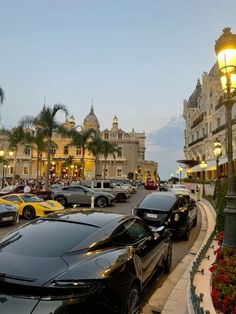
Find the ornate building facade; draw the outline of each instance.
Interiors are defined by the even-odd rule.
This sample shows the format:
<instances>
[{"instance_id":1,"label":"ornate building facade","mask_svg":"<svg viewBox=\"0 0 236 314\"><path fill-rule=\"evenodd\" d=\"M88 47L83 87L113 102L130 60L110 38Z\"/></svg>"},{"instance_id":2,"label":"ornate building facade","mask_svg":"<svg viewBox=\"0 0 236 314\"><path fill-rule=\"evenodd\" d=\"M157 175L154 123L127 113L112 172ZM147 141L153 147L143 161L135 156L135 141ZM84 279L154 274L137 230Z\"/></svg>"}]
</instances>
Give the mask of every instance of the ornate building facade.
<instances>
[{"instance_id":1,"label":"ornate building facade","mask_svg":"<svg viewBox=\"0 0 236 314\"><path fill-rule=\"evenodd\" d=\"M130 132L126 132L118 127L118 117L114 116L111 129L106 129L100 132L100 125L98 119L95 115L93 105L88 115L84 118L83 125L77 126L84 130L93 129L100 133L102 139L117 145L118 150L115 156L108 156L106 167L106 178L127 178L129 173L133 173L134 177L141 180L145 180L148 178L157 179L158 175L158 166L157 162L145 160L145 143L146 137L144 132L140 133L134 131L134 129ZM62 137L55 133L52 140L55 144L52 150L51 175L61 175L72 178L79 178L81 175L81 168L82 154L81 147L70 146L71 139ZM5 169L3 169L4 162L2 165L2 169L5 176L13 176L14 158L16 157L16 173L21 177L36 177L36 167L37 153L35 148L29 145L20 145L17 152L17 156L9 156L7 139L2 134L0 142L4 151ZM94 178L95 172L95 159L91 152L86 150L85 157L85 178ZM46 170L46 153L43 153L40 159L40 175L44 177ZM100 156L98 162L98 167L96 170L96 176L101 177L104 170L104 157ZM67 129L76 128L74 116L70 116L63 124Z\"/></svg>"},{"instance_id":2,"label":"ornate building facade","mask_svg":"<svg viewBox=\"0 0 236 314\"><path fill-rule=\"evenodd\" d=\"M208 179L216 178L216 160L213 152L215 139L218 138L222 146L222 156L219 161L220 171L222 175L226 173L227 162L225 134L226 122L225 107L222 101L222 92L220 80L220 73L217 63L212 68L209 73L204 72L202 76L202 82L198 81L194 91L188 100L184 100L183 107L183 115L186 123L184 152L187 160L194 160L199 162L204 159L207 162L206 175ZM233 124L233 141L234 157L236 157L236 106L234 105L232 110ZM202 171L199 165L198 165L186 170L187 174L200 176Z\"/></svg>"}]
</instances>

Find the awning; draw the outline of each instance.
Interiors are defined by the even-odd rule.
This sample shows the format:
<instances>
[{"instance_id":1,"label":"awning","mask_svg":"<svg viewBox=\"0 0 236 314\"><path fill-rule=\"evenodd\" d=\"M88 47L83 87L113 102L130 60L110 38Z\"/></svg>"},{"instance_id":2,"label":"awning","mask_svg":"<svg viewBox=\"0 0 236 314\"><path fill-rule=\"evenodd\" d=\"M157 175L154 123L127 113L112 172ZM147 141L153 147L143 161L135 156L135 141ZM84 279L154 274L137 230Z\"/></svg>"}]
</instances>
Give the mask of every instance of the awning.
<instances>
[{"instance_id":1,"label":"awning","mask_svg":"<svg viewBox=\"0 0 236 314\"><path fill-rule=\"evenodd\" d=\"M211 171L216 170L216 160L208 160L207 162L206 160L207 166L205 169L205 171ZM200 164L197 165L191 168L186 169L186 173L199 172L203 171L203 170L200 166Z\"/></svg>"}]
</instances>

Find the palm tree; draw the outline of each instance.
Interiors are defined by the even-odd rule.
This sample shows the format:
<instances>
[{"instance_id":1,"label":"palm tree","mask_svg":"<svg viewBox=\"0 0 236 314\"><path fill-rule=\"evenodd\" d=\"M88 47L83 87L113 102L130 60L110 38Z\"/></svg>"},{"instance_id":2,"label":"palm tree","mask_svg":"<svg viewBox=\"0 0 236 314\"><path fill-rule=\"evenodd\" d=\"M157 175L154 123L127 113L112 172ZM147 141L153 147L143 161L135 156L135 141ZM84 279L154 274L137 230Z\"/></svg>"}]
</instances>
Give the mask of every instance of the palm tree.
<instances>
[{"instance_id":1,"label":"palm tree","mask_svg":"<svg viewBox=\"0 0 236 314\"><path fill-rule=\"evenodd\" d=\"M73 129L70 133L72 140L70 144L70 145L75 146L81 147L82 153L81 164L82 162L82 180L84 180L85 157L85 153L88 148L89 144L89 140L93 135L95 131L92 129L78 131L75 129Z\"/></svg>"},{"instance_id":2,"label":"palm tree","mask_svg":"<svg viewBox=\"0 0 236 314\"><path fill-rule=\"evenodd\" d=\"M103 175L104 181L106 178L106 169L107 159L110 153L111 154L112 154L115 160L116 156L115 154L118 150L117 145L115 143L111 143L106 141L103 141L103 146L102 144L101 152L104 157L104 171Z\"/></svg>"},{"instance_id":3,"label":"palm tree","mask_svg":"<svg viewBox=\"0 0 236 314\"><path fill-rule=\"evenodd\" d=\"M91 142L89 142L88 149L88 150L92 152L95 157L95 165L94 176L96 180L98 164L99 154L101 154L103 150L103 146L104 142L101 138L99 132L95 132Z\"/></svg>"},{"instance_id":4,"label":"palm tree","mask_svg":"<svg viewBox=\"0 0 236 314\"><path fill-rule=\"evenodd\" d=\"M18 149L20 144L25 143L25 134L24 130L22 126L18 126L18 127L8 130L2 129L1 132L8 137L9 147L10 150L13 150L14 161L13 162L13 185L15 182L16 173L17 155Z\"/></svg>"},{"instance_id":5,"label":"palm tree","mask_svg":"<svg viewBox=\"0 0 236 314\"><path fill-rule=\"evenodd\" d=\"M3 89L0 87L0 103L2 104L4 100L5 96Z\"/></svg>"},{"instance_id":6,"label":"palm tree","mask_svg":"<svg viewBox=\"0 0 236 314\"><path fill-rule=\"evenodd\" d=\"M26 130L25 133L26 142L36 146L37 155L36 168L36 173L37 185L38 187L39 179L39 175L41 156L42 152L46 151L46 147L45 136L42 129L38 128L34 130ZM20 122L24 124L23 120Z\"/></svg>"},{"instance_id":7,"label":"palm tree","mask_svg":"<svg viewBox=\"0 0 236 314\"><path fill-rule=\"evenodd\" d=\"M63 125L56 120L56 114L61 111L65 113L66 117L68 115L68 111L66 107L64 105L60 104L54 104L52 108L51 107L47 107L44 105L41 111L38 115L37 117L32 117L28 116L22 121L24 126L37 126L37 128L41 129L45 137L46 142L47 162L46 172L45 185L45 190L48 190L49 186L50 167L51 149L53 144L52 139L53 133L55 132L59 133L64 136L68 136L68 132L63 126Z\"/></svg>"}]
</instances>

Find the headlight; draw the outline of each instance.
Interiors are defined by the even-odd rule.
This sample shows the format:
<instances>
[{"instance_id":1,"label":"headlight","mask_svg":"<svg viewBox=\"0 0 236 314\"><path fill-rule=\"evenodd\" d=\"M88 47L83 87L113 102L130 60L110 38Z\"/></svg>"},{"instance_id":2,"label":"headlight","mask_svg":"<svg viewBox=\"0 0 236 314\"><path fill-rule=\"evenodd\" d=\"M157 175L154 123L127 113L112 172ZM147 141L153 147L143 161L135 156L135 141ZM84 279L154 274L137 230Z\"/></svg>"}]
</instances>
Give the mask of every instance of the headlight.
<instances>
[{"instance_id":1,"label":"headlight","mask_svg":"<svg viewBox=\"0 0 236 314\"><path fill-rule=\"evenodd\" d=\"M48 296L44 295L41 299L45 300L66 299L72 299L81 296L90 294L97 290L101 284L100 281L84 281L73 279L70 279L66 280L55 280L50 283L46 288L48 288Z\"/></svg>"}]
</instances>

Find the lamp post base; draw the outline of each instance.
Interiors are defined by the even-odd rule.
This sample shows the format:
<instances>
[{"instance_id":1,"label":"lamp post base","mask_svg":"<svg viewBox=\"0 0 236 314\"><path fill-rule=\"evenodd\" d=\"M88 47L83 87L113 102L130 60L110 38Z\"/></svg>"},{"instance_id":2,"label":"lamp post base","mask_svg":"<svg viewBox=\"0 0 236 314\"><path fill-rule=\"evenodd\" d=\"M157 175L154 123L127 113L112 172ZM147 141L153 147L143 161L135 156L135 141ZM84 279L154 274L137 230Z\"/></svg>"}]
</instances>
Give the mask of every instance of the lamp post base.
<instances>
[{"instance_id":1,"label":"lamp post base","mask_svg":"<svg viewBox=\"0 0 236 314\"><path fill-rule=\"evenodd\" d=\"M227 195L227 204L225 210L224 208L225 220L225 226L224 235L223 246L228 247L235 249L236 249L236 195Z\"/></svg>"}]
</instances>

